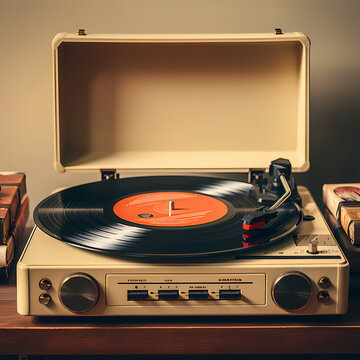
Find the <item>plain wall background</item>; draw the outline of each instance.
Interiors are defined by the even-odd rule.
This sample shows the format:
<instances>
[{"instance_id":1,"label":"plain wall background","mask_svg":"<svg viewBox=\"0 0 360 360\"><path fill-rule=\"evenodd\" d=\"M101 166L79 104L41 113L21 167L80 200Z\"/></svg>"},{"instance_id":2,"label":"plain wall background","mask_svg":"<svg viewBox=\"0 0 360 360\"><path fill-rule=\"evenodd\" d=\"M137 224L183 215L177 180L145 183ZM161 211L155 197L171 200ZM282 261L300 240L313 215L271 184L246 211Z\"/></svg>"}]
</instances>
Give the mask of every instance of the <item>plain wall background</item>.
<instances>
[{"instance_id":1,"label":"plain wall background","mask_svg":"<svg viewBox=\"0 0 360 360\"><path fill-rule=\"evenodd\" d=\"M360 182L360 170L358 157L360 125L360 20L360 0L255 0L251 1L237 0L103 0L52 1L48 0L0 0L0 171L25 171L27 175L28 190L32 208L55 188L83 183L100 179L100 173L56 173L53 166L53 118L51 40L59 32L76 32L78 28L85 28L88 33L221 33L272 32L275 27L281 27L285 32L300 31L308 35L312 41L310 70L310 152L311 170L296 177L299 183L309 187L317 201L321 202L321 187L323 183L342 182Z\"/></svg>"}]
</instances>

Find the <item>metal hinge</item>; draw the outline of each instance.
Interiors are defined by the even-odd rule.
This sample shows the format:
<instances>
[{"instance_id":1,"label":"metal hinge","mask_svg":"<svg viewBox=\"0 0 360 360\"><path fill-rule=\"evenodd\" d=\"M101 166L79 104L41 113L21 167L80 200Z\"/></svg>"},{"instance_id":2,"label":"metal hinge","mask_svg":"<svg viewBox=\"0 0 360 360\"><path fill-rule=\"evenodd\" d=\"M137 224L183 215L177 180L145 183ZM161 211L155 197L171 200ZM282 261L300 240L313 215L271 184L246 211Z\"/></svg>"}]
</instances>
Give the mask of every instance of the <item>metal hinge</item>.
<instances>
[{"instance_id":1,"label":"metal hinge","mask_svg":"<svg viewBox=\"0 0 360 360\"><path fill-rule=\"evenodd\" d=\"M77 31L78 36L86 36L87 35L85 31L85 29L78 29L78 33Z\"/></svg>"},{"instance_id":2,"label":"metal hinge","mask_svg":"<svg viewBox=\"0 0 360 360\"><path fill-rule=\"evenodd\" d=\"M104 181L118 179L120 178L120 174L116 173L116 169L101 169L101 180Z\"/></svg>"},{"instance_id":3,"label":"metal hinge","mask_svg":"<svg viewBox=\"0 0 360 360\"><path fill-rule=\"evenodd\" d=\"M256 169L249 169L248 176L248 183L256 185L259 187L259 192L262 193L263 191L264 186L267 184L267 180L268 179L264 178L265 170L267 169L262 168L258 168Z\"/></svg>"}]
</instances>

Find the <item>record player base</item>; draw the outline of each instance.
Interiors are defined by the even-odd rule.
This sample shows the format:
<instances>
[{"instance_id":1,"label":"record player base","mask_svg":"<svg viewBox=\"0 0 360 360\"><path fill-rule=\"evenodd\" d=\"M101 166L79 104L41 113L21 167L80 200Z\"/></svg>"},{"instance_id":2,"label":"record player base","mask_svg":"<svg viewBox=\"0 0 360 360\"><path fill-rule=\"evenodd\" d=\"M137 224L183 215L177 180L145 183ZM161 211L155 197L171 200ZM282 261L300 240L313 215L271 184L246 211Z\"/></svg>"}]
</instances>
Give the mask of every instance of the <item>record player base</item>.
<instances>
[{"instance_id":1,"label":"record player base","mask_svg":"<svg viewBox=\"0 0 360 360\"><path fill-rule=\"evenodd\" d=\"M106 255L82 249L60 241L48 235L36 226L17 265L18 312L23 315L50 316L214 316L282 315L297 316L344 314L347 310L348 274L349 264L334 240L310 192L305 187L299 187L304 213L314 217L313 221L304 221L294 234L270 245L261 247L255 251L235 254L227 258L205 259L183 263L177 261L165 262L146 262ZM308 253L310 239L318 241L318 252ZM43 281L49 282L49 287L44 289L42 285ZM327 280L327 286L322 284L322 279ZM201 290L205 297L199 298ZM195 291L198 298L191 297Z\"/></svg>"}]
</instances>

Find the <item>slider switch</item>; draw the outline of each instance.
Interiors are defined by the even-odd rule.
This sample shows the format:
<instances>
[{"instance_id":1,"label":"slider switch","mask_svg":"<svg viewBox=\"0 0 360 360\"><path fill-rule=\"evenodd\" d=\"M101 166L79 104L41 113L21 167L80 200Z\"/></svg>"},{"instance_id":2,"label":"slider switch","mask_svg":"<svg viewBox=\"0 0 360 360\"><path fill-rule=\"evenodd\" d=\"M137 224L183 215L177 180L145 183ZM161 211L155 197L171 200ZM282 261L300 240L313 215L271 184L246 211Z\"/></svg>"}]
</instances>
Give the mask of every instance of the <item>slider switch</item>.
<instances>
[{"instance_id":1,"label":"slider switch","mask_svg":"<svg viewBox=\"0 0 360 360\"><path fill-rule=\"evenodd\" d=\"M159 290L158 292L158 296L159 300L171 300L178 299L179 297L179 291L177 290Z\"/></svg>"},{"instance_id":2,"label":"slider switch","mask_svg":"<svg viewBox=\"0 0 360 360\"><path fill-rule=\"evenodd\" d=\"M128 300L144 300L148 299L148 291L146 290L128 290Z\"/></svg>"},{"instance_id":3,"label":"slider switch","mask_svg":"<svg viewBox=\"0 0 360 360\"><path fill-rule=\"evenodd\" d=\"M236 300L241 299L241 294L240 290L220 290L219 293L219 297L222 301L222 299L231 300L235 299Z\"/></svg>"},{"instance_id":4,"label":"slider switch","mask_svg":"<svg viewBox=\"0 0 360 360\"><path fill-rule=\"evenodd\" d=\"M189 290L189 299L208 299L209 296L208 291L209 290Z\"/></svg>"}]
</instances>

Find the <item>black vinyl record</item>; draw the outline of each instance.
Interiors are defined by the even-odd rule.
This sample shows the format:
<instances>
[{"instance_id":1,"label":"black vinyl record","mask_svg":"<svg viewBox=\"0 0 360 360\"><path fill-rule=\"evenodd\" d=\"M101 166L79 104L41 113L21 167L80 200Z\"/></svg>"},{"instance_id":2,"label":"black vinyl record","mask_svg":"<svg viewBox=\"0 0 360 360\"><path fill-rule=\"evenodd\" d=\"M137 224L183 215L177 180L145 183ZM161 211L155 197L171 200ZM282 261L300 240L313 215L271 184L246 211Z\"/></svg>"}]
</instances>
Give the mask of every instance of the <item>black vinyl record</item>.
<instances>
[{"instance_id":1,"label":"black vinyl record","mask_svg":"<svg viewBox=\"0 0 360 360\"><path fill-rule=\"evenodd\" d=\"M61 191L46 198L34 210L34 220L38 227L50 236L75 246L90 250L121 256L140 257L152 259L197 257L240 252L273 243L292 233L302 221L302 212L296 204L290 201L283 204L267 229L255 232L255 236L245 238L242 226L242 219L244 215L261 207L258 196L252 185L238 181L197 176L158 176L154 177L135 177L84 184ZM144 220L158 215L138 210L138 221L131 221L114 212L115 207L130 198L155 193L173 194L179 192L201 197L214 203L221 211L216 219L204 217L210 221L195 219L195 226L191 221L180 226L151 226L151 218L148 222ZM165 215L164 220L170 220Z\"/></svg>"}]
</instances>

